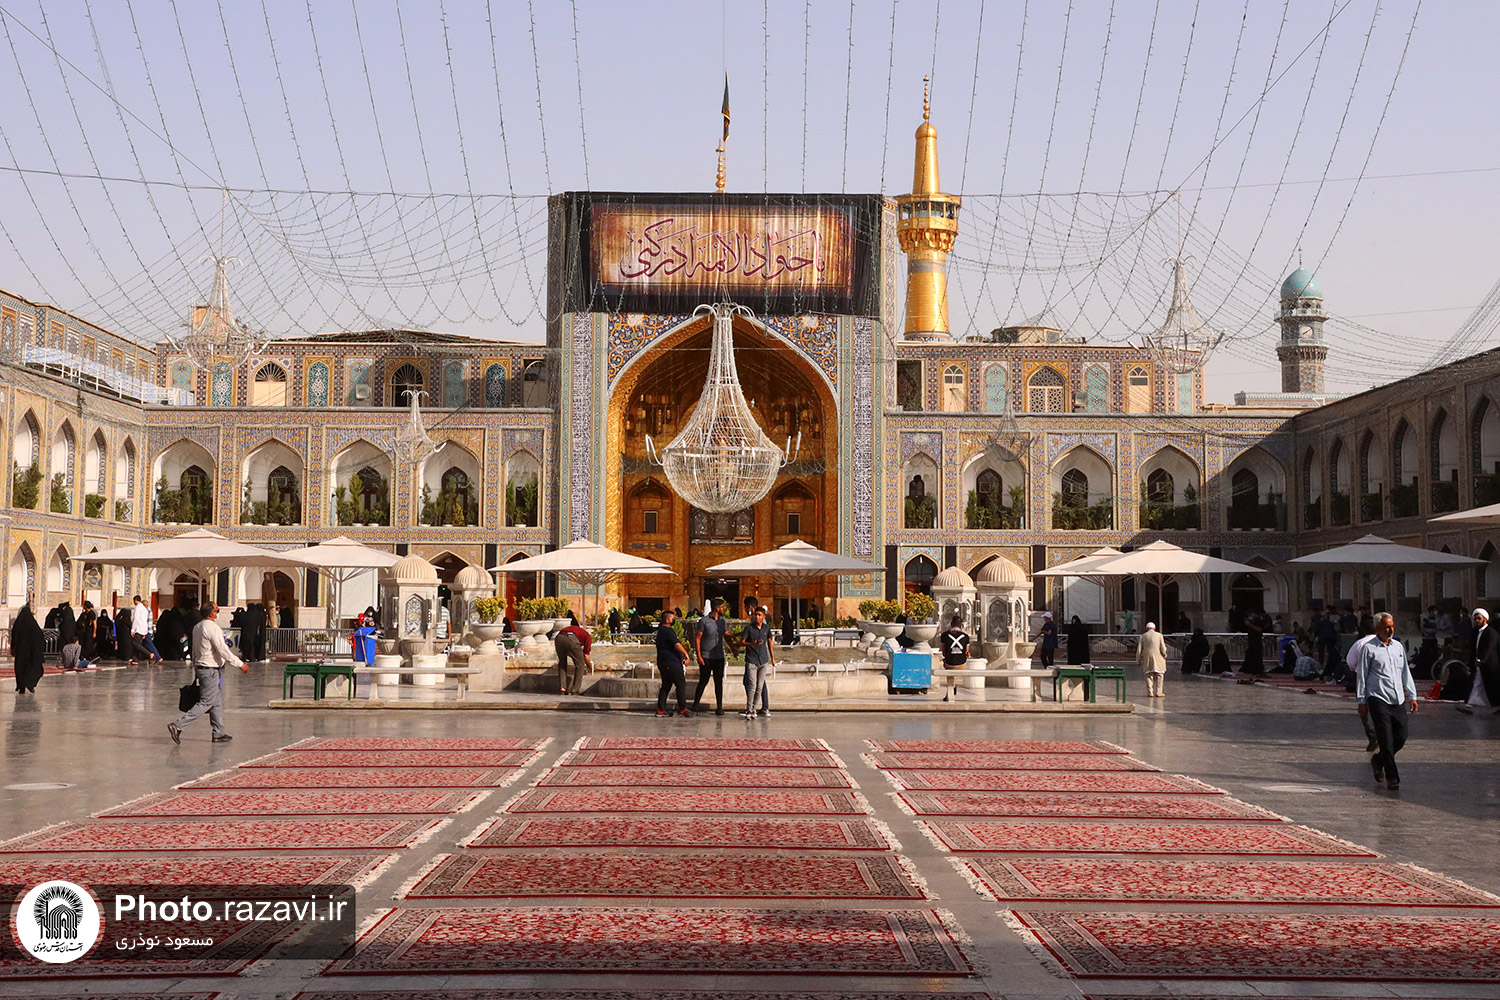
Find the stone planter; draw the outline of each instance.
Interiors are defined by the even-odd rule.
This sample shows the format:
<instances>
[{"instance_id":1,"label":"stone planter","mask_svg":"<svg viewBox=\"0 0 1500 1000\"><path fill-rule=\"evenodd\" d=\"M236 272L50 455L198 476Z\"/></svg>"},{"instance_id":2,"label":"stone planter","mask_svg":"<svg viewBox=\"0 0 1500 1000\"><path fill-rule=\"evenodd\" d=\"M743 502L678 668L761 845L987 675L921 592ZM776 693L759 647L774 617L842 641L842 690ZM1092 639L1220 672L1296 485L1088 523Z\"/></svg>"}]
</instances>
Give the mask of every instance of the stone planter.
<instances>
[{"instance_id":1,"label":"stone planter","mask_svg":"<svg viewBox=\"0 0 1500 1000\"><path fill-rule=\"evenodd\" d=\"M388 655L395 654L399 655L399 640L395 638L378 638L375 640L378 653Z\"/></svg>"},{"instance_id":2,"label":"stone planter","mask_svg":"<svg viewBox=\"0 0 1500 1000\"><path fill-rule=\"evenodd\" d=\"M867 657L873 657L877 651L883 648L886 639L893 639L901 634L905 627L902 623L867 621L862 623L862 627L866 628L871 637L869 646L867 648Z\"/></svg>"},{"instance_id":3,"label":"stone planter","mask_svg":"<svg viewBox=\"0 0 1500 1000\"><path fill-rule=\"evenodd\" d=\"M539 636L550 631L553 625L552 620L535 620L533 621L516 621L514 626L519 636L518 647L534 648L540 645Z\"/></svg>"},{"instance_id":4,"label":"stone planter","mask_svg":"<svg viewBox=\"0 0 1500 1000\"><path fill-rule=\"evenodd\" d=\"M499 643L505 632L503 622L476 622L471 625L470 630L480 643L489 642Z\"/></svg>"},{"instance_id":5,"label":"stone planter","mask_svg":"<svg viewBox=\"0 0 1500 1000\"><path fill-rule=\"evenodd\" d=\"M552 627L551 634L555 635L559 631L572 625L572 620L566 617L551 620Z\"/></svg>"},{"instance_id":6,"label":"stone planter","mask_svg":"<svg viewBox=\"0 0 1500 1000\"><path fill-rule=\"evenodd\" d=\"M911 651L929 653L934 651L929 642L937 636L939 629L937 624L913 624L905 625L905 632L908 638L912 639L916 644Z\"/></svg>"},{"instance_id":7,"label":"stone planter","mask_svg":"<svg viewBox=\"0 0 1500 1000\"><path fill-rule=\"evenodd\" d=\"M381 652L376 655L372 666L381 672L372 675L372 683L378 686L393 685L399 684L400 678L400 668L403 664L402 657L393 650L389 652ZM394 648L394 640L381 640L391 642Z\"/></svg>"},{"instance_id":8,"label":"stone planter","mask_svg":"<svg viewBox=\"0 0 1500 1000\"><path fill-rule=\"evenodd\" d=\"M445 667L447 663L447 654L420 654L412 656L412 666L420 668L436 668ZM445 678L440 674L413 674L412 679L413 686L440 686Z\"/></svg>"},{"instance_id":9,"label":"stone planter","mask_svg":"<svg viewBox=\"0 0 1500 1000\"><path fill-rule=\"evenodd\" d=\"M1037 645L1035 642L1018 640L1015 645L1016 653L1017 656L1029 659L1033 656Z\"/></svg>"}]
</instances>

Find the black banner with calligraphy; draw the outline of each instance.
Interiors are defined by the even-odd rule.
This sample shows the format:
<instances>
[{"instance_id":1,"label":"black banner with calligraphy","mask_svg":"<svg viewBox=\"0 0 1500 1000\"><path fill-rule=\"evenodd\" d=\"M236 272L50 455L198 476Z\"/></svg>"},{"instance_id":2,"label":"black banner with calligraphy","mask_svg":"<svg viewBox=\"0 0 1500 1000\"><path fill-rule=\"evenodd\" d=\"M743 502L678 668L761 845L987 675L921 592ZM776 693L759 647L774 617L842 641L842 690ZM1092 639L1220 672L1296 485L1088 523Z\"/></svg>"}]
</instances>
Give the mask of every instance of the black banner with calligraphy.
<instances>
[{"instance_id":1,"label":"black banner with calligraphy","mask_svg":"<svg viewBox=\"0 0 1500 1000\"><path fill-rule=\"evenodd\" d=\"M564 308L569 311L679 313L726 296L760 314L796 315L815 313L879 316L880 195L636 195L620 193L573 192L562 195L566 253L553 261L554 279L564 282Z\"/></svg>"}]
</instances>

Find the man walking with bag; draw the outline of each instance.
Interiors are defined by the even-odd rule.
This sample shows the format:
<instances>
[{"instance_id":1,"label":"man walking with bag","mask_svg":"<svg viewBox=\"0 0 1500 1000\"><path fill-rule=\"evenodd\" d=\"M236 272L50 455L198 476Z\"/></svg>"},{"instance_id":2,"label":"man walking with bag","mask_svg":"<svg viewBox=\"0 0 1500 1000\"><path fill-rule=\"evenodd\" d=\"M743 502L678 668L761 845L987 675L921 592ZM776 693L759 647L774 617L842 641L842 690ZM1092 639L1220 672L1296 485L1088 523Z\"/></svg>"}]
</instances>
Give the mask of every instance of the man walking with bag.
<instances>
[{"instance_id":1,"label":"man walking with bag","mask_svg":"<svg viewBox=\"0 0 1500 1000\"><path fill-rule=\"evenodd\" d=\"M1375 619L1375 637L1362 648L1356 675L1356 696L1359 716L1368 718L1373 726L1379 750L1370 760L1376 783L1384 781L1388 789L1396 790L1401 786L1395 756L1407 742L1408 730L1407 714L1417 712L1417 693L1402 643L1393 640L1395 619L1390 614L1382 612Z\"/></svg>"},{"instance_id":2,"label":"man walking with bag","mask_svg":"<svg viewBox=\"0 0 1500 1000\"><path fill-rule=\"evenodd\" d=\"M195 680L200 690L199 701L176 721L168 724L168 731L174 743L181 744L182 729L205 714L209 715L213 743L228 742L233 738L223 729L223 674L225 666L234 665L247 674L250 668L228 648L222 628L217 624L218 606L210 601L204 605L202 620L192 629L190 655L193 663Z\"/></svg>"}]
</instances>

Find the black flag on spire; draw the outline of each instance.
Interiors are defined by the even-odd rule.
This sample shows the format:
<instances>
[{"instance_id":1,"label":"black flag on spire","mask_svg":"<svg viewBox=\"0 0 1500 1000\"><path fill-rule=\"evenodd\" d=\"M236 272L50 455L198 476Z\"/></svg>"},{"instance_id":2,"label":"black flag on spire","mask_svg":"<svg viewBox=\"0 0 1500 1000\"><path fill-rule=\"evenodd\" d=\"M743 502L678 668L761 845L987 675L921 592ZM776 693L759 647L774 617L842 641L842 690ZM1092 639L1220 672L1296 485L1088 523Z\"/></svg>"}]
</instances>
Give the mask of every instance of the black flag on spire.
<instances>
[{"instance_id":1,"label":"black flag on spire","mask_svg":"<svg viewBox=\"0 0 1500 1000\"><path fill-rule=\"evenodd\" d=\"M722 106L723 128L723 132L722 141L727 141L729 136L730 124L730 110L729 87L728 75L726 69L725 76L725 83Z\"/></svg>"}]
</instances>

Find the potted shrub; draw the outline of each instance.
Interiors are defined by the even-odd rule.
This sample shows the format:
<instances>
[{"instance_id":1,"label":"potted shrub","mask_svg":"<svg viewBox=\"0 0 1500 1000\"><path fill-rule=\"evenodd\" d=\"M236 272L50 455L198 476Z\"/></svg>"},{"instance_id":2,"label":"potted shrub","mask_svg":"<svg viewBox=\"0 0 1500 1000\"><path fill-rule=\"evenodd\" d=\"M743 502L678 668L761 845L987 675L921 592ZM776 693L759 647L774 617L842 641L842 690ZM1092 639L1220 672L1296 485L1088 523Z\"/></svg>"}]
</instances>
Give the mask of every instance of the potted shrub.
<instances>
[{"instance_id":1,"label":"potted shrub","mask_svg":"<svg viewBox=\"0 0 1500 1000\"><path fill-rule=\"evenodd\" d=\"M930 641L936 637L940 626L932 620L937 610L936 602L929 596L920 592L913 592L907 596L906 610L909 621L905 626L906 635L915 642L914 651L931 652Z\"/></svg>"},{"instance_id":2,"label":"potted shrub","mask_svg":"<svg viewBox=\"0 0 1500 1000\"><path fill-rule=\"evenodd\" d=\"M15 466L13 473L13 506L24 509L35 509L39 499L39 486L42 475L37 465L34 463L25 469Z\"/></svg>"},{"instance_id":3,"label":"potted shrub","mask_svg":"<svg viewBox=\"0 0 1500 1000\"><path fill-rule=\"evenodd\" d=\"M512 624L519 636L518 645L533 647L539 644L538 636L550 631L554 625L550 615L550 598L526 598L517 602L517 611L518 619Z\"/></svg>"},{"instance_id":4,"label":"potted shrub","mask_svg":"<svg viewBox=\"0 0 1500 1000\"><path fill-rule=\"evenodd\" d=\"M116 500L114 506L114 518L116 522L124 522L129 520L130 516L130 509L129 502L125 500Z\"/></svg>"},{"instance_id":5,"label":"potted shrub","mask_svg":"<svg viewBox=\"0 0 1500 1000\"><path fill-rule=\"evenodd\" d=\"M99 519L103 516L105 501L104 495L90 493L85 495L85 517Z\"/></svg>"},{"instance_id":6,"label":"potted shrub","mask_svg":"<svg viewBox=\"0 0 1500 1000\"><path fill-rule=\"evenodd\" d=\"M50 491L50 512L64 514L72 514L70 499L64 483L64 473L55 473L52 477Z\"/></svg>"},{"instance_id":7,"label":"potted shrub","mask_svg":"<svg viewBox=\"0 0 1500 1000\"><path fill-rule=\"evenodd\" d=\"M878 646L880 640L894 638L902 633L904 626L899 620L901 616L901 606L893 601L863 601L859 606L860 614L866 617L859 624L861 628L875 637L872 649Z\"/></svg>"},{"instance_id":8,"label":"potted shrub","mask_svg":"<svg viewBox=\"0 0 1500 1000\"><path fill-rule=\"evenodd\" d=\"M498 596L485 596L477 599L474 603L474 609L476 620L471 626L471 631L482 641L499 641L504 633L504 625L502 621L504 615L505 601Z\"/></svg>"}]
</instances>

